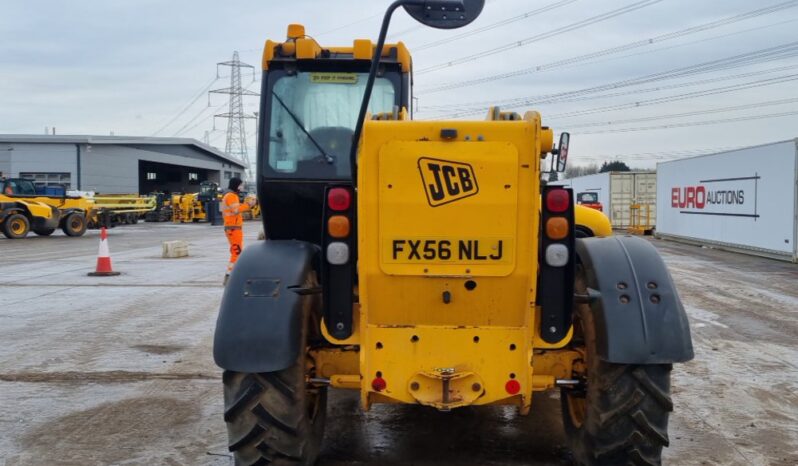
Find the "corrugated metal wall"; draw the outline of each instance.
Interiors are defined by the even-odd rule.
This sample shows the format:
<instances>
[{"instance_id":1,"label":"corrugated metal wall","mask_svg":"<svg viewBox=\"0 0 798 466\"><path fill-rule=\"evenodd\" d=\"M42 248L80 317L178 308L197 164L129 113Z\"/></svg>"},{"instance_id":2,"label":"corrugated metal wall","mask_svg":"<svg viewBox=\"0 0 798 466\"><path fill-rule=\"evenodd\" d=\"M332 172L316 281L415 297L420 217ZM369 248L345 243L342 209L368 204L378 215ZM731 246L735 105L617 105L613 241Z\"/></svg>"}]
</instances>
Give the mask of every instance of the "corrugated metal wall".
<instances>
[{"instance_id":1,"label":"corrugated metal wall","mask_svg":"<svg viewBox=\"0 0 798 466\"><path fill-rule=\"evenodd\" d=\"M0 171L7 177L18 177L22 173L68 173L70 177L70 189L78 189L78 180L80 175L80 189L84 191L92 191L109 194L126 194L139 192L139 161L142 160L208 170L208 179L224 183L221 173L225 171L243 171L238 167L232 168L231 164L214 158L190 145L158 145L90 144L80 143L80 162L78 162L78 149L75 143L29 143L0 143Z\"/></svg>"}]
</instances>

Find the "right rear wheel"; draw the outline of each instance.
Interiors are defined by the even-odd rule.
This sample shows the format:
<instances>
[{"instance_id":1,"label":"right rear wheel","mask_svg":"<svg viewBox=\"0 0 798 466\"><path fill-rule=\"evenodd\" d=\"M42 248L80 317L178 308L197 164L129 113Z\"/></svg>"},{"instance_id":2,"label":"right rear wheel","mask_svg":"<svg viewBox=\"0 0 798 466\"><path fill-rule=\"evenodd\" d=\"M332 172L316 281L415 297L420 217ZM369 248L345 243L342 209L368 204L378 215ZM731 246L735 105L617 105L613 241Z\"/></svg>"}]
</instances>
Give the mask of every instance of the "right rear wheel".
<instances>
[{"instance_id":1,"label":"right rear wheel","mask_svg":"<svg viewBox=\"0 0 798 466\"><path fill-rule=\"evenodd\" d=\"M582 360L577 361L575 377L583 379L586 385L580 389L562 389L561 395L563 422L575 463L587 466L603 466L626 464L653 466L660 465L662 448L668 446L669 440L667 432L669 412L673 409L670 393L670 364L637 365L608 363L599 359L596 353L596 339L595 322L589 304L578 304L575 309L572 347L583 354ZM585 271L580 264L577 272L575 292L585 294L587 288Z\"/></svg>"}]
</instances>

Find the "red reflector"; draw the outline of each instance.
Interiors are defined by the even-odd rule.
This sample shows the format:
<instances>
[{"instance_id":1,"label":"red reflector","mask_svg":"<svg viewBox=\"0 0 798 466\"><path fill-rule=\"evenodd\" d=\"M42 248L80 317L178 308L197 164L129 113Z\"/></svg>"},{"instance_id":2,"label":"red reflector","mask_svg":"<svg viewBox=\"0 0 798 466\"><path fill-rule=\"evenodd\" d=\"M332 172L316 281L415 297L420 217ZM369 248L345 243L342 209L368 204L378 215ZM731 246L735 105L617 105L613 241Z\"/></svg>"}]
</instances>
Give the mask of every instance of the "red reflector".
<instances>
[{"instance_id":1,"label":"red reflector","mask_svg":"<svg viewBox=\"0 0 798 466\"><path fill-rule=\"evenodd\" d=\"M551 212L559 213L567 210L569 206L569 199L568 192L563 189L554 189L547 192L546 199L546 208Z\"/></svg>"},{"instance_id":2,"label":"red reflector","mask_svg":"<svg viewBox=\"0 0 798 466\"><path fill-rule=\"evenodd\" d=\"M520 383L516 380L512 379L505 384L505 388L507 392L511 395L514 395L520 392L521 388L521 387Z\"/></svg>"},{"instance_id":3,"label":"red reflector","mask_svg":"<svg viewBox=\"0 0 798 466\"><path fill-rule=\"evenodd\" d=\"M372 387L375 391L380 392L384 390L387 386L387 382L381 377L376 377L372 382Z\"/></svg>"},{"instance_id":4,"label":"red reflector","mask_svg":"<svg viewBox=\"0 0 798 466\"><path fill-rule=\"evenodd\" d=\"M333 188L328 191L328 197L327 202L329 208L335 211L343 211L348 209L351 204L351 194L349 190L344 188Z\"/></svg>"}]
</instances>

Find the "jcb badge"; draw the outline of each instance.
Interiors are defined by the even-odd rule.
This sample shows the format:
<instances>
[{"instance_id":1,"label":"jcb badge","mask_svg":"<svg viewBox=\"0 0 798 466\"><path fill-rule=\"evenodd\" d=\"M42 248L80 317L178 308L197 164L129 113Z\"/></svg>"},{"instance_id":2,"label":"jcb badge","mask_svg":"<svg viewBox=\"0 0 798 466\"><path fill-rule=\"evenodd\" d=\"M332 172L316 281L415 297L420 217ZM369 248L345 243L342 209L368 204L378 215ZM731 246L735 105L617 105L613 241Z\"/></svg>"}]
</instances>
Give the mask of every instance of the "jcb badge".
<instances>
[{"instance_id":1,"label":"jcb badge","mask_svg":"<svg viewBox=\"0 0 798 466\"><path fill-rule=\"evenodd\" d=\"M429 204L435 207L478 194L478 186L474 171L470 164L423 157L418 160L418 165L424 187Z\"/></svg>"}]
</instances>

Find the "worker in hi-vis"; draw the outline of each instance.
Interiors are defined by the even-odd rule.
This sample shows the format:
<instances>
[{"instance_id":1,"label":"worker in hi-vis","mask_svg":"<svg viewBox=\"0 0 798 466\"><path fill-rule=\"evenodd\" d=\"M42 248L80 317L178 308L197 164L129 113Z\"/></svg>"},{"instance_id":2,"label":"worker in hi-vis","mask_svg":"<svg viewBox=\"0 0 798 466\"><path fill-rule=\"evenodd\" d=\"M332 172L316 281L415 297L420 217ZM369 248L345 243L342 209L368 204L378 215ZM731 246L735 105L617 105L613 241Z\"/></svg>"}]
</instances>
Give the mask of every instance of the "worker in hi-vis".
<instances>
[{"instance_id":1,"label":"worker in hi-vis","mask_svg":"<svg viewBox=\"0 0 798 466\"><path fill-rule=\"evenodd\" d=\"M242 212L250 210L256 201L254 197L247 197L244 203L240 203L239 192L242 188L243 182L240 178L234 177L229 180L228 190L223 197L221 209L224 221L224 230L230 246L230 258L223 284L226 285L233 268L241 253L243 246L243 234L242 227L243 223Z\"/></svg>"}]
</instances>

